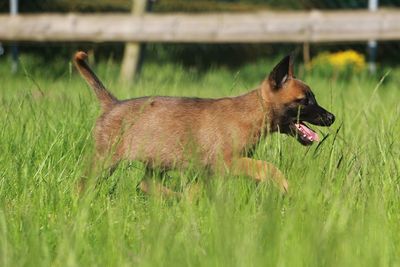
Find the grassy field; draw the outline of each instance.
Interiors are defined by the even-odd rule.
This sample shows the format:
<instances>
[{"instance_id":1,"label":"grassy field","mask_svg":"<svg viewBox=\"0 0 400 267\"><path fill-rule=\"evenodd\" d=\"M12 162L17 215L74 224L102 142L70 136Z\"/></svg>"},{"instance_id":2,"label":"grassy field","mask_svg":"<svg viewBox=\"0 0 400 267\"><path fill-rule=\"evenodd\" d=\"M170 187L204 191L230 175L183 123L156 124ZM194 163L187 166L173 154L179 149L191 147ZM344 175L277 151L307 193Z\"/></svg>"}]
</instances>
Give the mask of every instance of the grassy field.
<instances>
[{"instance_id":1,"label":"grassy field","mask_svg":"<svg viewBox=\"0 0 400 267\"><path fill-rule=\"evenodd\" d=\"M290 192L283 197L271 183L257 186L246 177L213 177L207 185L204 175L189 171L183 174L172 173L168 183L183 191L197 180L202 189L200 198L194 203L185 198L181 200L165 200L146 196L136 190L144 171L140 163L125 163L97 189L80 198L75 189L76 183L88 166L87 159L92 152L91 130L99 111L95 97L66 60L59 59L54 66L43 65L30 58L22 58L23 66L20 75L12 76L9 72L9 65L3 57L0 66L0 266L356 266L400 266L400 139L399 70L393 69L380 84L382 75L376 77L360 74L349 80L331 78L305 72L299 67L300 75L313 89L320 104L335 114L337 119L332 127L319 129L320 135L327 136L323 144L303 147L291 137L275 134L262 141L255 154L255 158L267 160L279 166L290 182ZM213 97L240 94L256 86L277 60L270 60L243 67L239 70L211 69L207 73L168 64L147 64L139 82L130 88L117 83L118 66L111 61L96 66L99 75L119 98L158 94Z\"/></svg>"}]
</instances>

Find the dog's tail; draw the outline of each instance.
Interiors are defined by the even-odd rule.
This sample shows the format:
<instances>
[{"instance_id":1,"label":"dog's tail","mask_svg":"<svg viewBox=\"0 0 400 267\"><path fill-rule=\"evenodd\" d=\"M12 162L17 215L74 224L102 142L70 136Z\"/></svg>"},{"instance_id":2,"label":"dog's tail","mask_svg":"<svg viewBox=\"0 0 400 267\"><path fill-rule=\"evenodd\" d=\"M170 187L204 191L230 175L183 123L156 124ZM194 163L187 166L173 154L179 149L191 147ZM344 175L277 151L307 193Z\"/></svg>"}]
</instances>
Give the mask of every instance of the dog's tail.
<instances>
[{"instance_id":1,"label":"dog's tail","mask_svg":"<svg viewBox=\"0 0 400 267\"><path fill-rule=\"evenodd\" d=\"M74 63L76 67L79 71L81 75L86 81L93 89L96 95L99 100L102 110L105 111L109 110L112 106L118 102L117 98L114 97L105 87L96 75L85 61L88 57L86 53L81 51L77 51L74 56Z\"/></svg>"}]
</instances>

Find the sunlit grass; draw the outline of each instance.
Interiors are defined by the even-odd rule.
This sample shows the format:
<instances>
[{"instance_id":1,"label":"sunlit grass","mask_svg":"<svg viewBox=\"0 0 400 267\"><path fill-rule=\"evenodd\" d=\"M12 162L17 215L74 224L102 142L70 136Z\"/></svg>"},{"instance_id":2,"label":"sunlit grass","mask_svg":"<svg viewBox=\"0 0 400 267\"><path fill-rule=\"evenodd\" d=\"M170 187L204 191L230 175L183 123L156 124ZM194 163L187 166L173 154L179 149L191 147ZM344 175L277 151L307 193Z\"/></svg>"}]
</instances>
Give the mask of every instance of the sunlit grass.
<instances>
[{"instance_id":1,"label":"sunlit grass","mask_svg":"<svg viewBox=\"0 0 400 267\"><path fill-rule=\"evenodd\" d=\"M361 74L349 80L332 79L307 73L302 76L313 90L320 104L335 114L338 120L328 129L320 128L320 134L327 138L319 145L304 148L292 138L276 134L261 142L254 157L274 163L285 173L290 183L290 191L285 197L271 184L257 186L247 177L214 178L205 183L206 176L189 171L183 174L171 173L172 180L167 182L183 190L181 185L198 175L198 182L203 188L198 202L165 200L145 196L135 189L144 172L140 163L123 163L109 180L104 181L99 189L79 198L75 186L87 167L92 150L91 130L98 113L98 106L92 93L65 60L54 66L59 74L52 75L52 67L35 66L30 58L24 58L20 75L10 76L6 62L2 61L0 67L0 251L0 266L89 266L290 266L399 266L400 230L400 189L399 185L400 151L399 135L400 125L399 88L394 69L380 85L379 78ZM147 95L175 95L216 97L239 94L255 87L273 65L272 60L243 67L239 70L213 69L205 73L174 65L146 64L141 80L129 87L117 83L118 71L115 63L101 64L96 68L103 80L119 98ZM109 193L116 183L115 192Z\"/></svg>"}]
</instances>

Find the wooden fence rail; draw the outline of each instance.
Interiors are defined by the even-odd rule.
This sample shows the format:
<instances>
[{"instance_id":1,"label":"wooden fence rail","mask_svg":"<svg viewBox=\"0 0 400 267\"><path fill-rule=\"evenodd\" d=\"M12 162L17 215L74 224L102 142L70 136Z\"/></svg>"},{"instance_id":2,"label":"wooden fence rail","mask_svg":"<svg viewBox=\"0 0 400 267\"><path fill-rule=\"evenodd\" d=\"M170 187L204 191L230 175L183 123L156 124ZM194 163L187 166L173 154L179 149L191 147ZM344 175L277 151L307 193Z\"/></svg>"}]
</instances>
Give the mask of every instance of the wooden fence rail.
<instances>
[{"instance_id":1,"label":"wooden fence rail","mask_svg":"<svg viewBox=\"0 0 400 267\"><path fill-rule=\"evenodd\" d=\"M16 16L0 15L0 41L35 41L74 42L78 41L103 42L171 42L241 43L298 42L331 42L381 40L400 40L400 10L381 10L376 12L360 11L344 11L324 12L320 11L302 12L264 12L229 14L152 14L141 16L132 16L128 14L56 14L22 15Z\"/></svg>"}]
</instances>

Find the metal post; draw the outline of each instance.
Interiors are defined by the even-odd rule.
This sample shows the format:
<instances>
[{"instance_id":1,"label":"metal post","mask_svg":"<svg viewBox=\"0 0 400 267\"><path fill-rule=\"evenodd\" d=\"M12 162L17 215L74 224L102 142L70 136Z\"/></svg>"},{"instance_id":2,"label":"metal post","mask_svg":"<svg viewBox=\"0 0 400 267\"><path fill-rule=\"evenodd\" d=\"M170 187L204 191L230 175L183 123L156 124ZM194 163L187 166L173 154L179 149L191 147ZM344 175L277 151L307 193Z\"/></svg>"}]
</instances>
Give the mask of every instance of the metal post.
<instances>
[{"instance_id":1,"label":"metal post","mask_svg":"<svg viewBox=\"0 0 400 267\"><path fill-rule=\"evenodd\" d=\"M368 42L369 66L369 70L371 73L375 73L376 69L376 63L377 45L377 41L375 40L369 40ZM374 12L377 11L379 2L379 0L369 0L368 3L368 8L370 12Z\"/></svg>"},{"instance_id":2,"label":"metal post","mask_svg":"<svg viewBox=\"0 0 400 267\"><path fill-rule=\"evenodd\" d=\"M18 69L18 48L16 44L12 44L12 64L11 69L12 73L16 73ZM10 15L12 16L16 16L18 13L18 0L10 0Z\"/></svg>"}]
</instances>

